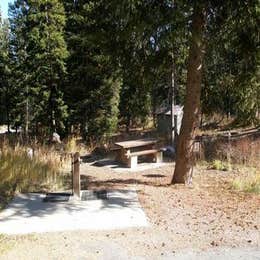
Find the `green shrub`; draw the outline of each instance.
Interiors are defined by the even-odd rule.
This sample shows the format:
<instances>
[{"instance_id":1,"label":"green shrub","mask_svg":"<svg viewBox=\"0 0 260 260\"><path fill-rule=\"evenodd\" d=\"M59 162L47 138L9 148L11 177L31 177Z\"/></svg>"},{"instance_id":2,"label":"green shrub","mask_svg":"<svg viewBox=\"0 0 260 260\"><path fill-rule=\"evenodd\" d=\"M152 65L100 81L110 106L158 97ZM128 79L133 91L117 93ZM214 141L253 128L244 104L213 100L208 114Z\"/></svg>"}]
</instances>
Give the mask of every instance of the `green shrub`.
<instances>
[{"instance_id":1,"label":"green shrub","mask_svg":"<svg viewBox=\"0 0 260 260\"><path fill-rule=\"evenodd\" d=\"M226 171L231 170L231 166L230 163L221 161L222 160L214 160L212 163L211 169L223 171Z\"/></svg>"}]
</instances>

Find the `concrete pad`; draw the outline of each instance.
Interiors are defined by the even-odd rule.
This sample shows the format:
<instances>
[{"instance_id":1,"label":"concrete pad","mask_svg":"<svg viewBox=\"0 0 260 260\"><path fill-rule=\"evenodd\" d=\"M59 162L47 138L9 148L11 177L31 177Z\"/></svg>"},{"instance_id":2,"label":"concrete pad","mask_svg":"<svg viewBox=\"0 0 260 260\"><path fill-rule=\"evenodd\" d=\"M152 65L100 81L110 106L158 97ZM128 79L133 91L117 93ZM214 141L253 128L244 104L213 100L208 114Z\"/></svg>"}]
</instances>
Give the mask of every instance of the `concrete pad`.
<instances>
[{"instance_id":1,"label":"concrete pad","mask_svg":"<svg viewBox=\"0 0 260 260\"><path fill-rule=\"evenodd\" d=\"M121 164L114 160L109 158L103 158L105 159L100 159L93 162L88 165L102 167L107 167L117 172L139 172L151 169L154 169L169 165L172 165L172 162L161 162L157 163L153 162L148 162L138 163L136 167L132 168L130 168L122 164ZM84 162L81 166L81 169L84 169Z\"/></svg>"},{"instance_id":2,"label":"concrete pad","mask_svg":"<svg viewBox=\"0 0 260 260\"><path fill-rule=\"evenodd\" d=\"M9 204L7 208L0 213L0 233L9 234L19 234L77 230L101 230L118 229L132 227L144 227L148 226L148 221L139 203L136 190L120 190L108 191L108 200L97 200L79 201L72 199L67 202L43 202L42 200L45 196L45 194L32 193L19 195Z\"/></svg>"}]
</instances>

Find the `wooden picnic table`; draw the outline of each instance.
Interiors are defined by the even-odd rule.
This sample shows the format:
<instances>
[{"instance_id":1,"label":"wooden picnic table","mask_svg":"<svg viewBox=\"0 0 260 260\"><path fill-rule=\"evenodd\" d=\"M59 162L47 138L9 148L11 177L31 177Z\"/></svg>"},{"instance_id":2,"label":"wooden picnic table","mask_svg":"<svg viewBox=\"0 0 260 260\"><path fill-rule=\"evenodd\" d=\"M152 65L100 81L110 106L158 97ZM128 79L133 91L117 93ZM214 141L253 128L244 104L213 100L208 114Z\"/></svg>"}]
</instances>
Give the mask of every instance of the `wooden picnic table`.
<instances>
[{"instance_id":1,"label":"wooden picnic table","mask_svg":"<svg viewBox=\"0 0 260 260\"><path fill-rule=\"evenodd\" d=\"M120 147L120 149L117 156L117 160L123 163L128 165L131 168L136 167L137 165L138 156L147 155L151 155L156 158L156 163L162 157L161 152L157 149L155 149L155 146L158 142L158 140L154 138L145 138L141 139L134 140L119 142L115 143L115 145Z\"/></svg>"},{"instance_id":2,"label":"wooden picnic table","mask_svg":"<svg viewBox=\"0 0 260 260\"><path fill-rule=\"evenodd\" d=\"M145 139L140 139L127 141L119 142L115 143L116 145L121 147L125 149L129 149L138 147L149 146L156 144L158 141L157 139L153 138L143 138Z\"/></svg>"}]
</instances>

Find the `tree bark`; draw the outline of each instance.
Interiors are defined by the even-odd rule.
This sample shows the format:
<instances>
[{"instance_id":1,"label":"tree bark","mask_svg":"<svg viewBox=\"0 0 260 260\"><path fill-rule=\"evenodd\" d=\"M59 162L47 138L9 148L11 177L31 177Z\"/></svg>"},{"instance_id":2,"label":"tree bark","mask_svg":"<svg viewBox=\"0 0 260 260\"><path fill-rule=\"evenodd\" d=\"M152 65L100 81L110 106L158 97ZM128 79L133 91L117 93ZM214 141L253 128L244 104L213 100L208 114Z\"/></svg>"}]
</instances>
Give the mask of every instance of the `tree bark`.
<instances>
[{"instance_id":1,"label":"tree bark","mask_svg":"<svg viewBox=\"0 0 260 260\"><path fill-rule=\"evenodd\" d=\"M192 151L193 149L194 131L199 121L201 87L202 73L202 64L204 51L203 40L203 36L205 24L205 8L200 3L195 6L192 21L192 29L191 42L189 51L187 79L185 103L184 104L184 114L183 116L180 134L178 139L177 148L176 164L174 174L172 180L172 184L177 183L189 183L192 174L193 162L193 158Z\"/></svg>"}]
</instances>

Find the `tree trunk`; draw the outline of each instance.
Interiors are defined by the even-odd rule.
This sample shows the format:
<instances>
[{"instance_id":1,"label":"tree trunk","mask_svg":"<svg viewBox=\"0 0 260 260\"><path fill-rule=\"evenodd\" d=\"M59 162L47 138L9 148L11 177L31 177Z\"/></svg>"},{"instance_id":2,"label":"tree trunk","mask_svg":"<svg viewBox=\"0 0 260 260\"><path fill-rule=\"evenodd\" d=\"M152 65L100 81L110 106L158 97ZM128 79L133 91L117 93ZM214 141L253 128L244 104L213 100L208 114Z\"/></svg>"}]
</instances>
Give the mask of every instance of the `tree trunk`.
<instances>
[{"instance_id":1,"label":"tree trunk","mask_svg":"<svg viewBox=\"0 0 260 260\"><path fill-rule=\"evenodd\" d=\"M172 53L172 61L171 78L171 144L174 148L175 144L175 132L176 127L174 118L175 100L175 60L174 53Z\"/></svg>"},{"instance_id":2,"label":"tree trunk","mask_svg":"<svg viewBox=\"0 0 260 260\"><path fill-rule=\"evenodd\" d=\"M130 132L131 122L131 115L129 112L127 115L126 128L126 132L129 133Z\"/></svg>"},{"instance_id":3,"label":"tree trunk","mask_svg":"<svg viewBox=\"0 0 260 260\"><path fill-rule=\"evenodd\" d=\"M7 126L7 130L9 134L11 130L10 114L10 108L9 99L10 101L9 87L6 88L5 99L5 104L6 112Z\"/></svg>"},{"instance_id":4,"label":"tree trunk","mask_svg":"<svg viewBox=\"0 0 260 260\"><path fill-rule=\"evenodd\" d=\"M25 134L26 142L28 142L29 128L29 102L28 95L29 97L28 90L28 86L26 86L26 104L25 119Z\"/></svg>"},{"instance_id":5,"label":"tree trunk","mask_svg":"<svg viewBox=\"0 0 260 260\"><path fill-rule=\"evenodd\" d=\"M192 32L190 48L189 50L187 79L185 103L184 104L184 113L181 128L180 134L178 139L177 150L176 164L174 174L172 180L172 184L177 183L189 183L192 174L193 160L192 150L193 150L194 131L198 123L199 118L200 106L201 83L202 75L202 64L204 51L203 48L203 35L205 24L205 13L204 9L202 5L197 5L194 9L193 17L192 22Z\"/></svg>"}]
</instances>

